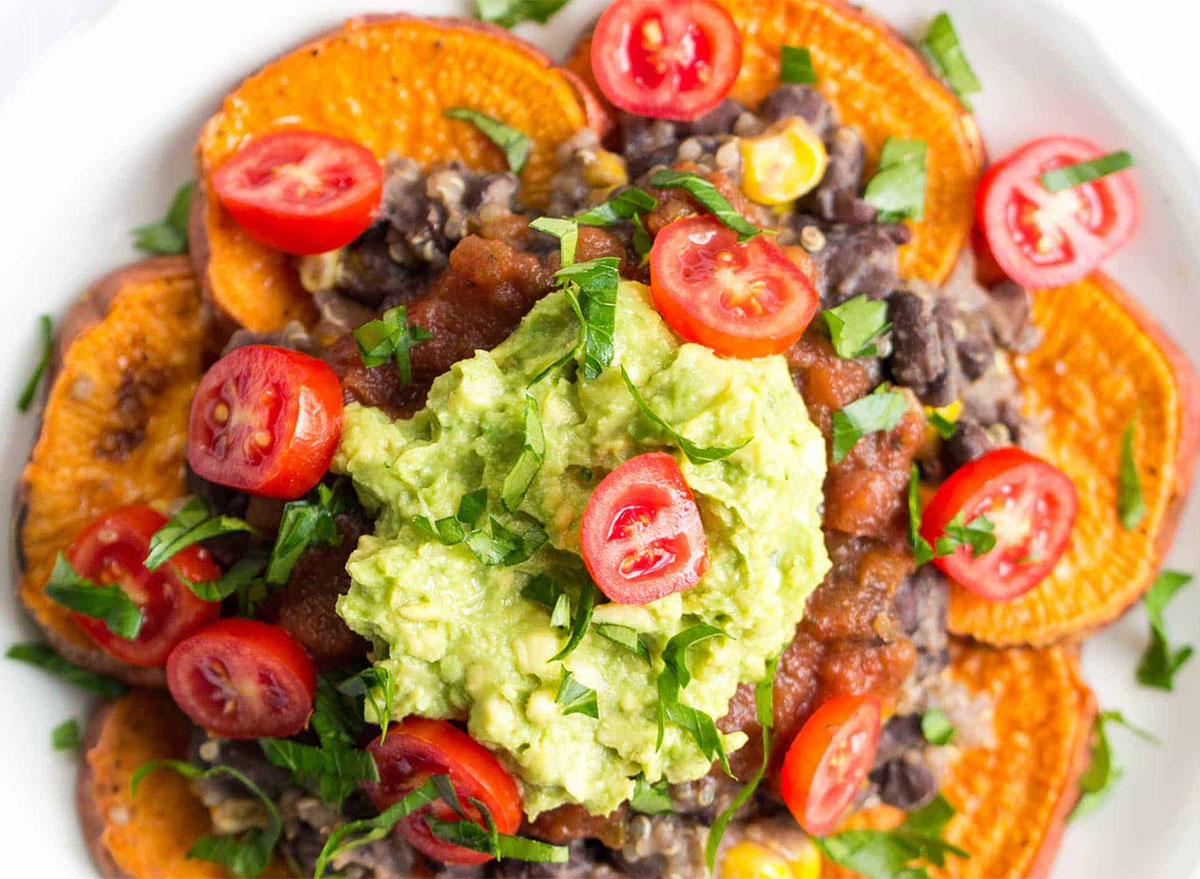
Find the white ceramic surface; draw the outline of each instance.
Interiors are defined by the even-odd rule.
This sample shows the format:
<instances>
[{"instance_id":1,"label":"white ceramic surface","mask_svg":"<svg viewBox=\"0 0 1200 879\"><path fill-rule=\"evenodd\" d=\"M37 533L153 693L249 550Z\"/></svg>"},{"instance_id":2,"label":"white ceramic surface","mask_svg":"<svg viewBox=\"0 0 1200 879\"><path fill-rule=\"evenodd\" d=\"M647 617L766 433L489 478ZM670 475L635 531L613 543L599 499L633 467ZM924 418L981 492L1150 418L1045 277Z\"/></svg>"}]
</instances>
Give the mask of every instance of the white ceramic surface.
<instances>
[{"instance_id":1,"label":"white ceramic surface","mask_svg":"<svg viewBox=\"0 0 1200 879\"><path fill-rule=\"evenodd\" d=\"M121 0L110 13L58 42L0 106L0 310L0 345L10 364L0 375L0 406L11 406L36 355L35 314L60 311L89 280L134 257L127 229L161 214L173 190L191 171L190 145L200 124L230 84L281 49L355 12L402 8L421 13L459 13L457 5L424 0L215 0L187 6L153 0ZM1109 268L1164 321L1195 360L1200 360L1200 177L1188 152L1069 14L1039 0L879 0L872 6L902 28L913 30L935 10L949 7L987 90L975 102L991 155L999 155L1030 136L1057 131L1076 133L1135 152L1146 218L1138 239ZM1103 808L1070 826L1056 869L1058 879L1187 878L1200 860L1200 747L1194 731L1200 724L1200 660L1182 670L1172 696L1136 686L1132 672L1146 640L1145 615L1137 608L1085 648L1085 670L1104 707L1117 707L1162 738L1157 748L1115 731L1112 740L1125 775ZM16 876L93 876L76 823L73 806L74 760L49 748L49 730L68 716L86 717L87 701L40 672L7 661L0 664L0 763L5 791L0 807L7 844L5 873ZM560 54L603 0L576 0L549 27L523 26L519 33ZM28 453L35 419L11 413L0 452L0 486L12 486ZM1200 571L1200 504L1190 505L1168 564L1181 570ZM1172 607L1169 628L1178 641L1200 642L1200 589L1183 593ZM0 645L33 636L33 629L8 601L0 605Z\"/></svg>"}]
</instances>

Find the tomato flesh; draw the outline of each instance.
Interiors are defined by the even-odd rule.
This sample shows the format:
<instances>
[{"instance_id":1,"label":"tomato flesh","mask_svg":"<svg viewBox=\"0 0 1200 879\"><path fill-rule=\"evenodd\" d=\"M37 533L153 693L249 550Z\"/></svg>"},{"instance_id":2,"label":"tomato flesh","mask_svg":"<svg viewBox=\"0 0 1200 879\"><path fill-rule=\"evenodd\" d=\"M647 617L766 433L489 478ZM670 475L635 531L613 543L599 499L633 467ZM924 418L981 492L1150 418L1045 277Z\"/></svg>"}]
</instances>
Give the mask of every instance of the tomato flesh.
<instances>
[{"instance_id":1,"label":"tomato flesh","mask_svg":"<svg viewBox=\"0 0 1200 879\"><path fill-rule=\"evenodd\" d=\"M517 784L493 755L464 732L446 721L415 717L410 717L389 728L386 738L376 738L367 748L374 758L379 771L379 781L364 781L362 787L378 810L383 811L436 774L448 775L465 812L472 818L480 818L480 812L467 801L474 798L486 806L501 833L512 834L519 828L522 815ZM456 864L482 864L493 858L489 855L446 842L433 835L425 819L428 813L442 820L459 820L459 816L445 803L438 801L397 823L396 829L415 849L439 861Z\"/></svg>"},{"instance_id":2,"label":"tomato flesh","mask_svg":"<svg viewBox=\"0 0 1200 879\"><path fill-rule=\"evenodd\" d=\"M854 798L871 768L877 748L881 725L881 702L876 696L839 696L821 705L805 723L788 749L781 772L781 793L790 811L808 833L820 836L834 830Z\"/></svg>"},{"instance_id":3,"label":"tomato flesh","mask_svg":"<svg viewBox=\"0 0 1200 879\"><path fill-rule=\"evenodd\" d=\"M614 603L639 605L694 587L708 567L707 544L697 505L675 459L667 453L650 453L628 460L611 472L596 488L586 508L581 525L581 549L586 566L600 590Z\"/></svg>"},{"instance_id":4,"label":"tomato flesh","mask_svg":"<svg viewBox=\"0 0 1200 879\"><path fill-rule=\"evenodd\" d=\"M316 668L304 648L280 627L253 620L230 618L214 623L177 644L167 661L167 683L175 702L196 724L223 738L288 737L303 730L311 713L316 685Z\"/></svg>"},{"instance_id":5,"label":"tomato flesh","mask_svg":"<svg viewBox=\"0 0 1200 879\"><path fill-rule=\"evenodd\" d=\"M148 552L152 535L168 522L167 517L149 507L139 505L117 508L99 516L76 537L66 552L67 559L79 574L101 586L117 584L143 613L143 622L137 638L129 639L113 634L102 620L72 612L72 617L97 645L113 656L129 664L144 667L164 666L171 649L183 638L217 619L220 609L219 602L203 601L194 594L184 581L202 582L218 579L222 572L202 547L195 545L182 550L156 571L149 571L143 563Z\"/></svg>"},{"instance_id":6,"label":"tomato flesh","mask_svg":"<svg viewBox=\"0 0 1200 879\"><path fill-rule=\"evenodd\" d=\"M287 130L259 136L234 154L212 175L212 186L222 206L249 237L264 245L295 254L313 254L332 250L350 243L368 228L380 203L384 174L379 162L371 152L357 143L314 131Z\"/></svg>"},{"instance_id":7,"label":"tomato flesh","mask_svg":"<svg viewBox=\"0 0 1200 879\"><path fill-rule=\"evenodd\" d=\"M188 460L193 470L203 478L256 495L287 499L299 497L315 486L327 472L340 436L343 412L342 391L336 375L326 362L310 356L274 346L252 345L236 349L216 362L202 378L194 397L189 421Z\"/></svg>"},{"instance_id":8,"label":"tomato flesh","mask_svg":"<svg viewBox=\"0 0 1200 879\"><path fill-rule=\"evenodd\" d=\"M744 243L738 243L737 234L710 216L694 216L676 220L658 232L651 251L651 286L655 305L668 324L683 338L708 346L718 353L741 358L751 358L784 352L800 338L816 313L820 298L811 281L770 237L762 234Z\"/></svg>"},{"instance_id":9,"label":"tomato flesh","mask_svg":"<svg viewBox=\"0 0 1200 879\"><path fill-rule=\"evenodd\" d=\"M728 12L713 0L618 0L607 7L597 23L592 36L591 61L594 76L602 92L615 106L638 115L671 120L695 120L715 107L729 92L742 66L742 37Z\"/></svg>"},{"instance_id":10,"label":"tomato flesh","mask_svg":"<svg viewBox=\"0 0 1200 879\"><path fill-rule=\"evenodd\" d=\"M1077 492L1069 477L1049 463L1015 446L994 450L959 469L942 484L923 512L920 532L933 547L946 533L946 526L958 516L965 525L984 514L993 524L997 542L991 550L976 557L969 546L959 546L953 554L935 558L934 563L963 587L984 598L997 601L1010 600L1037 586L1051 571L1069 543L1078 508Z\"/></svg>"},{"instance_id":11,"label":"tomato flesh","mask_svg":"<svg viewBox=\"0 0 1200 879\"><path fill-rule=\"evenodd\" d=\"M977 195L977 219L988 248L1001 268L1011 279L1027 287L1046 288L1067 285L1083 278L1129 241L1140 221L1139 197L1129 172L1123 171L1055 193L1048 191L1039 180L1046 171L1098 158L1104 153L1087 140L1069 137L1048 137L1031 142L995 164L982 179Z\"/></svg>"}]
</instances>

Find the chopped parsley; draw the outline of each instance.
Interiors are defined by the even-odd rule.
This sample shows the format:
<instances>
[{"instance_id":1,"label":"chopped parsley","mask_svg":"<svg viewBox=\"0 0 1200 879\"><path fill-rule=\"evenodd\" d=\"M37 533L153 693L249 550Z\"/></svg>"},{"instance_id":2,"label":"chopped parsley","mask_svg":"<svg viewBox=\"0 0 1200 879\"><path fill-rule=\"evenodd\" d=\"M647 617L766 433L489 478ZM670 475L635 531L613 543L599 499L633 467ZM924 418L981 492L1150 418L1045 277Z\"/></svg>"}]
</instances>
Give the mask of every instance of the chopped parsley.
<instances>
[{"instance_id":1,"label":"chopped parsley","mask_svg":"<svg viewBox=\"0 0 1200 879\"><path fill-rule=\"evenodd\" d=\"M695 173L665 169L661 169L648 181L651 186L663 189L681 189L698 202L724 225L738 234L738 242L744 242L768 231L754 225L735 209L710 181Z\"/></svg>"},{"instance_id":2,"label":"chopped parsley","mask_svg":"<svg viewBox=\"0 0 1200 879\"><path fill-rule=\"evenodd\" d=\"M942 834L956 811L940 793L928 806L910 813L902 824L894 830L847 830L824 837L814 837L813 841L828 859L869 879L929 879L928 869L919 865L922 861L944 868L947 855L969 859L969 853L945 840Z\"/></svg>"},{"instance_id":3,"label":"chopped parsley","mask_svg":"<svg viewBox=\"0 0 1200 879\"><path fill-rule=\"evenodd\" d=\"M909 404L904 394L895 390L878 390L850 403L833 414L832 423L832 459L834 463L840 462L863 436L875 432L891 430L898 424L908 410Z\"/></svg>"},{"instance_id":4,"label":"chopped parsley","mask_svg":"<svg viewBox=\"0 0 1200 879\"><path fill-rule=\"evenodd\" d=\"M537 403L533 397L526 393L524 400L522 451L503 481L501 492L501 503L510 512L516 512L523 500L533 480L542 466L546 450L545 441Z\"/></svg>"},{"instance_id":5,"label":"chopped parsley","mask_svg":"<svg viewBox=\"0 0 1200 879\"><path fill-rule=\"evenodd\" d=\"M122 638L135 639L140 633L144 618L141 608L124 592L118 582L102 586L79 574L60 551L45 588L45 594L54 601L84 616L103 621L110 632Z\"/></svg>"},{"instance_id":6,"label":"chopped parsley","mask_svg":"<svg viewBox=\"0 0 1200 879\"><path fill-rule=\"evenodd\" d=\"M68 661L48 645L40 643L23 643L11 645L5 653L7 658L22 662L42 669L68 683L73 684L97 695L104 700L113 700L128 690L127 686L113 678L80 667Z\"/></svg>"},{"instance_id":7,"label":"chopped parsley","mask_svg":"<svg viewBox=\"0 0 1200 879\"><path fill-rule=\"evenodd\" d=\"M1041 175L1040 182L1050 193L1056 193L1088 183L1114 173L1133 167L1136 161L1128 151L1116 151L1095 159L1048 170Z\"/></svg>"},{"instance_id":8,"label":"chopped parsley","mask_svg":"<svg viewBox=\"0 0 1200 879\"><path fill-rule=\"evenodd\" d=\"M1093 810L1102 802L1123 773L1114 760L1108 736L1108 727L1114 724L1153 744L1159 744L1156 737L1126 720L1121 712L1109 710L1100 713L1094 722L1090 765L1079 779L1080 798L1070 816L1071 820Z\"/></svg>"},{"instance_id":9,"label":"chopped parsley","mask_svg":"<svg viewBox=\"0 0 1200 879\"><path fill-rule=\"evenodd\" d=\"M476 0L476 11L479 19L508 28L527 21L545 23L566 5L569 0Z\"/></svg>"},{"instance_id":10,"label":"chopped parsley","mask_svg":"<svg viewBox=\"0 0 1200 879\"><path fill-rule=\"evenodd\" d=\"M673 805L669 792L669 785L666 779L661 779L657 782L653 783L648 782L643 774L639 774L634 779L634 789L629 801L629 807L634 811L645 814L654 815L667 814L673 812Z\"/></svg>"},{"instance_id":11,"label":"chopped parsley","mask_svg":"<svg viewBox=\"0 0 1200 879\"><path fill-rule=\"evenodd\" d=\"M924 214L927 178L926 165L926 145L924 141L888 137L883 146L877 171L868 183L863 194L863 199L877 209L879 222L894 222L904 219L922 220Z\"/></svg>"},{"instance_id":12,"label":"chopped parsley","mask_svg":"<svg viewBox=\"0 0 1200 879\"><path fill-rule=\"evenodd\" d=\"M203 497L196 495L191 498L178 512L151 537L148 552L144 561L145 568L155 571L180 551L201 541L226 534L241 532L253 532L252 527L241 518L213 514L208 503Z\"/></svg>"},{"instance_id":13,"label":"chopped parsley","mask_svg":"<svg viewBox=\"0 0 1200 879\"><path fill-rule=\"evenodd\" d=\"M445 109L442 116L471 123L503 152L510 171L519 174L527 163L532 147L532 143L529 137L519 130L488 115L473 109L460 107Z\"/></svg>"},{"instance_id":14,"label":"chopped parsley","mask_svg":"<svg viewBox=\"0 0 1200 879\"><path fill-rule=\"evenodd\" d=\"M610 226L626 221L631 221L652 210L657 206L657 200L648 193L639 188L630 188L621 191L588 210L576 215L573 219L577 225Z\"/></svg>"},{"instance_id":15,"label":"chopped parsley","mask_svg":"<svg viewBox=\"0 0 1200 879\"><path fill-rule=\"evenodd\" d=\"M707 760L719 760L726 774L732 775L723 740L711 716L679 701L679 694L692 679L686 660L687 651L693 645L715 637L728 637L720 629L706 624L696 624L678 633L668 641L662 652L663 669L659 673L656 686L658 695L657 722L658 727L656 750L660 749L664 738L666 721L669 720L689 733Z\"/></svg>"},{"instance_id":16,"label":"chopped parsley","mask_svg":"<svg viewBox=\"0 0 1200 879\"><path fill-rule=\"evenodd\" d=\"M864 295L859 295L833 308L825 310L822 314L825 320L835 352L844 360L877 355L876 340L892 327L887 318L887 303L882 300L870 300Z\"/></svg>"},{"instance_id":17,"label":"chopped parsley","mask_svg":"<svg viewBox=\"0 0 1200 879\"><path fill-rule=\"evenodd\" d=\"M1118 493L1117 506L1118 516L1123 527L1128 530L1132 530L1140 524L1147 514L1140 475L1137 468L1135 453L1135 420L1131 420L1125 429L1122 436L1118 469Z\"/></svg>"},{"instance_id":18,"label":"chopped parsley","mask_svg":"<svg viewBox=\"0 0 1200 879\"><path fill-rule=\"evenodd\" d=\"M285 505L280 525L265 572L265 580L274 587L286 584L296 563L310 545L341 545L342 537L336 526L336 516L348 509L350 487L349 482L340 477L333 485L320 484L304 498L289 502Z\"/></svg>"},{"instance_id":19,"label":"chopped parsley","mask_svg":"<svg viewBox=\"0 0 1200 879\"><path fill-rule=\"evenodd\" d=\"M79 749L82 740L78 723L75 718L70 718L54 728L51 734L52 747L57 751L70 751Z\"/></svg>"},{"instance_id":20,"label":"chopped parsley","mask_svg":"<svg viewBox=\"0 0 1200 879\"><path fill-rule=\"evenodd\" d=\"M560 685L555 698L555 702L562 707L562 715L579 714L598 719L599 715L596 691L579 682L570 671L564 668Z\"/></svg>"},{"instance_id":21,"label":"chopped parsley","mask_svg":"<svg viewBox=\"0 0 1200 879\"><path fill-rule=\"evenodd\" d=\"M795 84L813 84L817 83L817 77L813 64L810 50L806 47L795 47L783 44L780 51L780 82Z\"/></svg>"},{"instance_id":22,"label":"chopped parsley","mask_svg":"<svg viewBox=\"0 0 1200 879\"><path fill-rule=\"evenodd\" d=\"M736 445L727 447L698 445L685 437L652 409L641 394L623 365L620 370L626 385L642 414L651 422L670 436L680 448L691 463L698 465L720 460L743 448L750 443L753 437L748 437Z\"/></svg>"},{"instance_id":23,"label":"chopped parsley","mask_svg":"<svg viewBox=\"0 0 1200 879\"><path fill-rule=\"evenodd\" d=\"M1141 658L1136 673L1138 681L1146 686L1169 691L1173 690L1175 673L1192 657L1194 650L1192 644L1173 649L1167 636L1164 616L1166 608L1177 592L1189 584L1193 578L1190 574L1169 570L1161 572L1142 599L1150 624L1150 641Z\"/></svg>"},{"instance_id":24,"label":"chopped parsley","mask_svg":"<svg viewBox=\"0 0 1200 879\"><path fill-rule=\"evenodd\" d=\"M973 110L968 95L981 92L982 86L967 59L959 38L948 13L943 11L933 18L925 35L919 43L919 48L935 72L950 86L966 109Z\"/></svg>"},{"instance_id":25,"label":"chopped parsley","mask_svg":"<svg viewBox=\"0 0 1200 879\"><path fill-rule=\"evenodd\" d=\"M17 407L20 412L27 412L32 403L41 380L49 364L52 355L53 345L53 323L50 316L43 314L38 318L41 346L41 355L37 364L18 398Z\"/></svg>"},{"instance_id":26,"label":"chopped parsley","mask_svg":"<svg viewBox=\"0 0 1200 879\"><path fill-rule=\"evenodd\" d=\"M921 720L921 731L925 740L931 744L941 746L947 745L954 739L956 731L949 718L944 711L939 708L933 708L923 714Z\"/></svg>"},{"instance_id":27,"label":"chopped parsley","mask_svg":"<svg viewBox=\"0 0 1200 879\"><path fill-rule=\"evenodd\" d=\"M189 181L178 189L164 218L133 229L134 248L153 255L175 255L187 253L189 248L188 231L190 208L194 190L194 183Z\"/></svg>"},{"instance_id":28,"label":"chopped parsley","mask_svg":"<svg viewBox=\"0 0 1200 879\"><path fill-rule=\"evenodd\" d=\"M408 324L405 306L401 305L385 311L380 319L374 319L357 328L353 332L363 365L368 368L380 367L390 359L394 360L403 386L412 383L411 348L433 338L433 334L425 328Z\"/></svg>"}]
</instances>

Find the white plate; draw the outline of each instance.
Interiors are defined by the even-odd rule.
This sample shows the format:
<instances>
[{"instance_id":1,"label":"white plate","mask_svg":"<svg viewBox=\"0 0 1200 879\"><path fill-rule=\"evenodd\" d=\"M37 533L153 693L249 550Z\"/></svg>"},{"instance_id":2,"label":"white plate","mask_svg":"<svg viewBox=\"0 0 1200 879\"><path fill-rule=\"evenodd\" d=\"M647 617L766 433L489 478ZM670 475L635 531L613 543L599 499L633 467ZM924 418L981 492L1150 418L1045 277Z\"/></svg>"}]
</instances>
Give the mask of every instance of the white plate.
<instances>
[{"instance_id":1,"label":"white plate","mask_svg":"<svg viewBox=\"0 0 1200 879\"><path fill-rule=\"evenodd\" d=\"M191 173L191 146L198 127L230 85L272 55L353 12L402 8L421 13L461 11L430 0L401 0L390 3L325 0L210 0L185 6L153 0L124 0L104 18L61 41L0 108L0 273L4 302L0 344L9 364L0 377L0 404L10 406L36 357L35 315L60 311L89 280L133 258L128 229L161 215L174 188ZM1141 234L1109 268L1165 322L1196 361L1200 356L1195 291L1200 273L1200 178L1186 152L1149 108L1134 97L1075 20L1037 0L980 3L969 0L880 0L877 10L908 30L948 5L987 88L975 103L993 157L1035 135L1060 131L1088 136L1107 146L1128 148L1137 156L1146 217ZM1117 707L1163 739L1158 749L1115 731L1114 745L1126 774L1103 809L1070 826L1054 875L1063 879L1145 876L1187 879L1200 861L1200 763L1200 660L1183 669L1173 696L1137 687L1132 672L1146 639L1145 615L1137 609L1087 646L1084 668L1104 707ZM0 804L9 874L46 877L93 875L74 816L74 759L50 750L49 731L67 716L85 717L87 702L40 672L0 662L0 686L7 703L0 715L0 750L6 794ZM601 0L574 0L549 28L523 27L518 31L560 54L603 4ZM14 483L28 453L35 419L12 414L0 460L0 485ZM1200 572L1200 511L1193 502L1182 524L1170 566ZM1200 643L1200 589L1179 596L1169 618L1173 638ZM0 643L32 637L32 627L7 603L0 613Z\"/></svg>"}]
</instances>

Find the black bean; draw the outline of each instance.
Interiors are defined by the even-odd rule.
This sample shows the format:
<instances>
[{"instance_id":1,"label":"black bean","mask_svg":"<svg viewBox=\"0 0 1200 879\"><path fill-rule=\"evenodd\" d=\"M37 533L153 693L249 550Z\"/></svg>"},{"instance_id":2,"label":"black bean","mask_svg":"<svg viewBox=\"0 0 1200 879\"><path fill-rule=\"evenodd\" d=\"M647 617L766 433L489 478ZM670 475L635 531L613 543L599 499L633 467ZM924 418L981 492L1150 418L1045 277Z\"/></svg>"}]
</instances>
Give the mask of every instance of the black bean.
<instances>
[{"instance_id":1,"label":"black bean","mask_svg":"<svg viewBox=\"0 0 1200 879\"><path fill-rule=\"evenodd\" d=\"M890 362L892 376L897 383L916 389L923 388L936 380L946 371L947 359L943 350L941 334L929 299L910 289L899 289L888 297L888 315L892 324L893 352Z\"/></svg>"},{"instance_id":2,"label":"black bean","mask_svg":"<svg viewBox=\"0 0 1200 879\"><path fill-rule=\"evenodd\" d=\"M835 114L829 102L812 86L796 84L783 84L774 89L761 103L757 112L766 126L783 120L798 117L802 118L817 135L824 139L832 132L836 124Z\"/></svg>"},{"instance_id":3,"label":"black bean","mask_svg":"<svg viewBox=\"0 0 1200 879\"><path fill-rule=\"evenodd\" d=\"M942 445L942 458L950 474L968 463L981 457L992 448L992 444L983 427L972 418L960 418L955 433Z\"/></svg>"},{"instance_id":4,"label":"black bean","mask_svg":"<svg viewBox=\"0 0 1200 879\"><path fill-rule=\"evenodd\" d=\"M880 797L884 803L906 811L912 811L927 805L937 793L937 780L932 771L914 756L902 756L887 763L870 773L870 779L878 788Z\"/></svg>"}]
</instances>

